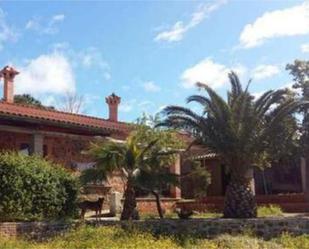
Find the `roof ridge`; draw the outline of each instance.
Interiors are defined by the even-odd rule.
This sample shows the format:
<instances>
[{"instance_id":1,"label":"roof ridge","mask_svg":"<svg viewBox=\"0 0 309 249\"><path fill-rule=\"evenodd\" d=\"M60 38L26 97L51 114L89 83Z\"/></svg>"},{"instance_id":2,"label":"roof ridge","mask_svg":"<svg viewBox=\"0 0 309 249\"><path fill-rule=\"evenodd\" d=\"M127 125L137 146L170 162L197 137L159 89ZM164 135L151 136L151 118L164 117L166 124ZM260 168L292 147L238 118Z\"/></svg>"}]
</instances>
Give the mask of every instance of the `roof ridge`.
<instances>
[{"instance_id":1,"label":"roof ridge","mask_svg":"<svg viewBox=\"0 0 309 249\"><path fill-rule=\"evenodd\" d=\"M97 120L99 120L116 124L131 125L131 124L126 122L120 121L114 122L107 119L101 118L83 114L72 113L61 111L54 109L48 109L48 107L45 107L41 108L33 105L29 105L18 103L9 103L2 100L0 100L0 104L4 104L14 106L23 107L25 108L32 109L49 112L53 113L57 113L62 114L69 115L77 117L82 117Z\"/></svg>"}]
</instances>

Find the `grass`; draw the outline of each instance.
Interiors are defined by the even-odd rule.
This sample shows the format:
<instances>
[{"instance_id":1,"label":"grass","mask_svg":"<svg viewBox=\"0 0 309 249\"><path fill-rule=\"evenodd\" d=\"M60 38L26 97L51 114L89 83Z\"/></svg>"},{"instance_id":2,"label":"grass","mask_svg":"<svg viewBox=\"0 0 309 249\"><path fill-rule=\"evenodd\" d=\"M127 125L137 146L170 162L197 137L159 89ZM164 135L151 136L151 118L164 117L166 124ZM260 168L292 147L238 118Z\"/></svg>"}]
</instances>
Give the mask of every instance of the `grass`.
<instances>
[{"instance_id":1,"label":"grass","mask_svg":"<svg viewBox=\"0 0 309 249\"><path fill-rule=\"evenodd\" d=\"M257 210L258 216L259 218L268 217L280 217L285 215L279 205L263 205L263 206L259 206ZM222 213L216 212L205 212L201 213L197 213L191 216L191 218L218 218L222 217ZM160 217L155 213L151 213L147 214L141 214L141 219L157 219ZM177 219L178 215L175 213L167 213L164 218L173 219Z\"/></svg>"},{"instance_id":2,"label":"grass","mask_svg":"<svg viewBox=\"0 0 309 249\"><path fill-rule=\"evenodd\" d=\"M282 210L280 206L276 205L266 205L264 206L259 206L257 211L258 213L258 217L275 217L282 216L284 215Z\"/></svg>"},{"instance_id":3,"label":"grass","mask_svg":"<svg viewBox=\"0 0 309 249\"><path fill-rule=\"evenodd\" d=\"M155 237L149 233L133 231L126 231L117 227L97 227L84 226L45 242L34 242L18 239L11 239L0 237L0 249L158 249L221 249L305 249L309 249L309 235L296 236L296 237L286 234L268 241L265 241L247 234L236 236L226 235L222 235L212 239L198 239L190 237L186 237L179 239L172 237Z\"/></svg>"}]
</instances>

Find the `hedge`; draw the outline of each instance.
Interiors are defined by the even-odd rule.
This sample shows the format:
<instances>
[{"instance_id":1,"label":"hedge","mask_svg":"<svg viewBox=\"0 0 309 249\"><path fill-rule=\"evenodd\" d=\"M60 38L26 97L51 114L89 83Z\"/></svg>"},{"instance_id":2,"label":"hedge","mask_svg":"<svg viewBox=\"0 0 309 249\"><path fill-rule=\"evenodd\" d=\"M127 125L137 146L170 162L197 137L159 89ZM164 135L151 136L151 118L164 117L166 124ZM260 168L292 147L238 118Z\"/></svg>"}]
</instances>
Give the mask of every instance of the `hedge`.
<instances>
[{"instance_id":1,"label":"hedge","mask_svg":"<svg viewBox=\"0 0 309 249\"><path fill-rule=\"evenodd\" d=\"M47 161L37 156L28 156L12 152L0 152L0 221L14 221L37 220L56 219L70 217L76 214L76 203L79 189L77 179L69 173L65 171L62 166Z\"/></svg>"}]
</instances>

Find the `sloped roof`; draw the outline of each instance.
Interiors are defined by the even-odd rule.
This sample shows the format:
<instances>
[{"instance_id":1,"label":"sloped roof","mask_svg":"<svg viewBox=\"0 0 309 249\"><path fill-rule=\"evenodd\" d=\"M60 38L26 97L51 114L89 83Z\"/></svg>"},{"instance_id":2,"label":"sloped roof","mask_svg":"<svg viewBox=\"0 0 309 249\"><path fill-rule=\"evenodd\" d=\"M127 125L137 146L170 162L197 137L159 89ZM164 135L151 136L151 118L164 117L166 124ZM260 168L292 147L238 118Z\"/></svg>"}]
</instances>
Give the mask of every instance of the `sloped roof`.
<instances>
[{"instance_id":1,"label":"sloped roof","mask_svg":"<svg viewBox=\"0 0 309 249\"><path fill-rule=\"evenodd\" d=\"M190 148L184 152L184 155L191 158L192 159L197 160L206 159L214 159L219 158L219 155L218 154L203 146L199 145L191 145L191 144L194 140L194 139L190 133L183 131L181 131L177 133L178 137L184 141L187 146L190 146Z\"/></svg>"},{"instance_id":2,"label":"sloped roof","mask_svg":"<svg viewBox=\"0 0 309 249\"><path fill-rule=\"evenodd\" d=\"M26 119L35 122L43 121L51 123L58 126L72 126L77 127L92 128L97 130L100 129L107 131L114 132L129 132L131 127L129 123L119 122L113 122L105 119L99 118L78 114L74 114L53 110L47 109L43 109L35 107L13 103L8 103L0 100L0 116L2 116L20 119Z\"/></svg>"}]
</instances>

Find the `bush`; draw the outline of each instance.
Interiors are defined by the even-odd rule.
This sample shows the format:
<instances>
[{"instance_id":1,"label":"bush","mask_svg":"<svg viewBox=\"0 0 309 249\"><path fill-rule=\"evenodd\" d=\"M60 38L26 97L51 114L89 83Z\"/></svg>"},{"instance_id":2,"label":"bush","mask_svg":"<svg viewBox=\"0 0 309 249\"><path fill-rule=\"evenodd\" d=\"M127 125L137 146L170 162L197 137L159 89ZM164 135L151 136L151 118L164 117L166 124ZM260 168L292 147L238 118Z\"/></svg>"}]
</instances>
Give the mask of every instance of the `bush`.
<instances>
[{"instance_id":1,"label":"bush","mask_svg":"<svg viewBox=\"0 0 309 249\"><path fill-rule=\"evenodd\" d=\"M76 203L78 192L78 188L77 179L64 170L62 166L54 164L36 156L27 156L10 152L2 152L0 156L0 221L33 220L53 219L73 216L76 211Z\"/></svg>"}]
</instances>

